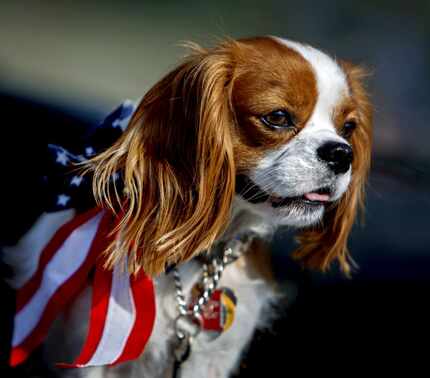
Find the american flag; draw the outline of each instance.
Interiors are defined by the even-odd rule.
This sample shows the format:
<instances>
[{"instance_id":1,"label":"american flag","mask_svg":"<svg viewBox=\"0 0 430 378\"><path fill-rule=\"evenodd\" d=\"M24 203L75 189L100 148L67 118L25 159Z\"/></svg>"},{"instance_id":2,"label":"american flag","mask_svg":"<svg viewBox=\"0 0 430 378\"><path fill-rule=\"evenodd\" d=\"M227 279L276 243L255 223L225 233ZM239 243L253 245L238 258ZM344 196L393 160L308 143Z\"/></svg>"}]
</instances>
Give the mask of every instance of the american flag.
<instances>
[{"instance_id":1,"label":"american flag","mask_svg":"<svg viewBox=\"0 0 430 378\"><path fill-rule=\"evenodd\" d=\"M141 354L151 334L155 316L155 298L152 280L142 272L131 277L121 264L108 271L103 266L104 261L102 253L115 236L111 231L119 219L108 211L95 207L91 194L91 180L78 174L73 164L86 160L111 145L125 129L136 107L135 103L127 100L111 113L99 126L79 154L72 153L57 145L49 145L47 169L42 181L46 184L45 211L25 236L8 253L16 257L33 255L38 257L38 265L25 267L15 282L17 295L10 363L13 367L23 362L35 348L43 342L53 321L88 284L92 285L92 300L88 335L80 353L73 362L61 365L72 367L110 365L136 358ZM112 178L120 180L119 176Z\"/></svg>"}]
</instances>

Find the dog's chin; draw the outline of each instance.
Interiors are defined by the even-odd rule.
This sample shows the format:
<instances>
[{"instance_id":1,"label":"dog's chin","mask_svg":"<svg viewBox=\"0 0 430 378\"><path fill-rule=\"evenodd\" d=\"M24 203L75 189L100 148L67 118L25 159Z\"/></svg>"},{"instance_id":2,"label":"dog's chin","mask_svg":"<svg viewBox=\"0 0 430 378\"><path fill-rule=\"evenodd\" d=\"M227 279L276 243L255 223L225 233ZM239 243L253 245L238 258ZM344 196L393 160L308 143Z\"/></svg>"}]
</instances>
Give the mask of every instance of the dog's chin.
<instances>
[{"instance_id":1,"label":"dog's chin","mask_svg":"<svg viewBox=\"0 0 430 378\"><path fill-rule=\"evenodd\" d=\"M278 225L286 225L296 227L304 227L313 225L321 221L325 211L325 203L311 203L307 201L299 199L295 199L287 205L273 209L273 206L269 206L274 210L268 210L273 213L274 216ZM269 207L268 203L266 206Z\"/></svg>"},{"instance_id":2,"label":"dog's chin","mask_svg":"<svg viewBox=\"0 0 430 378\"><path fill-rule=\"evenodd\" d=\"M265 223L275 226L288 226L300 228L310 226L318 223L321 221L325 211L325 206L322 204L310 204L300 201L296 201L284 206L274 208L269 202L259 203L252 203L248 201L241 196L237 196L242 208L246 208L251 212L263 219Z\"/></svg>"}]
</instances>

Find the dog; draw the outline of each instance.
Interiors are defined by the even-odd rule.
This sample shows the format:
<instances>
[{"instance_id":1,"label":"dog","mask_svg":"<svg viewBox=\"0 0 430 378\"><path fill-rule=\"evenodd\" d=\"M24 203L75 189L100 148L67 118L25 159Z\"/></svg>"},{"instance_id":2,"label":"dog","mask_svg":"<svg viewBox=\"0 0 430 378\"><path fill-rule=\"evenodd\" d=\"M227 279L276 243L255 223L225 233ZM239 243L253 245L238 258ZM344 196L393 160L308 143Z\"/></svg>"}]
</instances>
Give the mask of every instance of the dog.
<instances>
[{"instance_id":1,"label":"dog","mask_svg":"<svg viewBox=\"0 0 430 378\"><path fill-rule=\"evenodd\" d=\"M167 377L227 377L234 372L256 328L266 325L270 320L270 306L281 298L271 273L268 243L277 227L287 226L297 229L298 248L292 255L306 267L325 271L335 262L345 274L350 274L352 261L347 249L347 240L358 210L363 205L365 184L370 165L372 134L372 108L363 83L366 74L363 69L345 61L338 61L308 45L270 36L224 41L209 50L190 43L191 52L180 65L152 87L136 107L122 135L109 147L88 160L84 165L92 178L92 190L98 205L115 212L122 211L118 228L120 236L104 250L107 257L106 267L112 268L126 260L129 273L136 274L141 270L154 278L156 309L155 323L145 350L138 360L117 366L63 370L60 374L66 377ZM178 333L175 324L188 298L202 274L202 266L211 267L211 258L217 249L222 251L209 276L216 288L232 288L233 296L225 290L219 294L229 297L226 315L234 310L234 323L210 341L204 330L192 340L192 347L179 362L175 353ZM88 312L91 289L83 291L68 312L67 321L57 323L46 342L49 359L55 360L78 348L88 329L82 315ZM19 269L20 260L12 258L21 244L7 250L5 261ZM123 188L118 189L111 177L121 171ZM37 258L28 257L26 264L37 265ZM204 253L209 262L204 263L195 257ZM166 272L166 268L176 266L174 275ZM235 257L229 260L227 252Z\"/></svg>"}]
</instances>

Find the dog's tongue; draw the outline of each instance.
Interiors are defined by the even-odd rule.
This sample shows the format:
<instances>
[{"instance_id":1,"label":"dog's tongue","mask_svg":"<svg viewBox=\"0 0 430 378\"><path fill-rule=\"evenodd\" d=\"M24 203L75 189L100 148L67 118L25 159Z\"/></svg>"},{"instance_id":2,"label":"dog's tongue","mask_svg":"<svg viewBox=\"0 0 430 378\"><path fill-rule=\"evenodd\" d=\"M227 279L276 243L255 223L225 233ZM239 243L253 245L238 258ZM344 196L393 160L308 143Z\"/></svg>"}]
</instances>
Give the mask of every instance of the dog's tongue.
<instances>
[{"instance_id":1,"label":"dog's tongue","mask_svg":"<svg viewBox=\"0 0 430 378\"><path fill-rule=\"evenodd\" d=\"M312 201L316 201L325 202L329 201L330 196L327 194L321 194L313 192L309 193L304 194L304 197L309 200Z\"/></svg>"}]
</instances>

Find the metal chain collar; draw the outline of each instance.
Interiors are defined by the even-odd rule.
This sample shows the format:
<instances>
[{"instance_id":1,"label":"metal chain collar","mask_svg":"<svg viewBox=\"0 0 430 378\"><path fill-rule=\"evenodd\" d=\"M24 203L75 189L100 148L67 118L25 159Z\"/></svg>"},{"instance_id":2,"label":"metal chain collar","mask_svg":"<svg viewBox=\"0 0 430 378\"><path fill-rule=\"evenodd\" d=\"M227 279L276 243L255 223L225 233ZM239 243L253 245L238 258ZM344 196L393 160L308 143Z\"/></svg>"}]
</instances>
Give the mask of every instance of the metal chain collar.
<instances>
[{"instance_id":1,"label":"metal chain collar","mask_svg":"<svg viewBox=\"0 0 430 378\"><path fill-rule=\"evenodd\" d=\"M216 289L221 278L225 267L228 261L228 256L232 254L231 248L229 248L224 251L224 257L221 259L213 259L210 267L204 262L202 269L203 269L201 283L204 290L190 310L187 307L187 303L184 296L182 284L179 272L176 267L173 270L176 294L177 307L180 315L188 315L194 317L198 317L202 311L202 307L206 304Z\"/></svg>"},{"instance_id":2,"label":"metal chain collar","mask_svg":"<svg viewBox=\"0 0 430 378\"><path fill-rule=\"evenodd\" d=\"M219 246L218 251L210 255L202 265L202 275L200 285L204 289L191 308L188 308L186 299L183 291L183 287L179 272L175 266L173 269L173 273L175 288L175 295L179 314L175 322L175 331L178 338L180 339L184 337L184 331L179 324L181 320L188 320L201 325L194 331L194 338L200 331L202 320L202 313L204 305L208 302L214 292L217 288L223 274L225 267L238 259L248 248L255 237L255 233L248 233L237 237L228 243L228 245L224 244Z\"/></svg>"}]
</instances>

